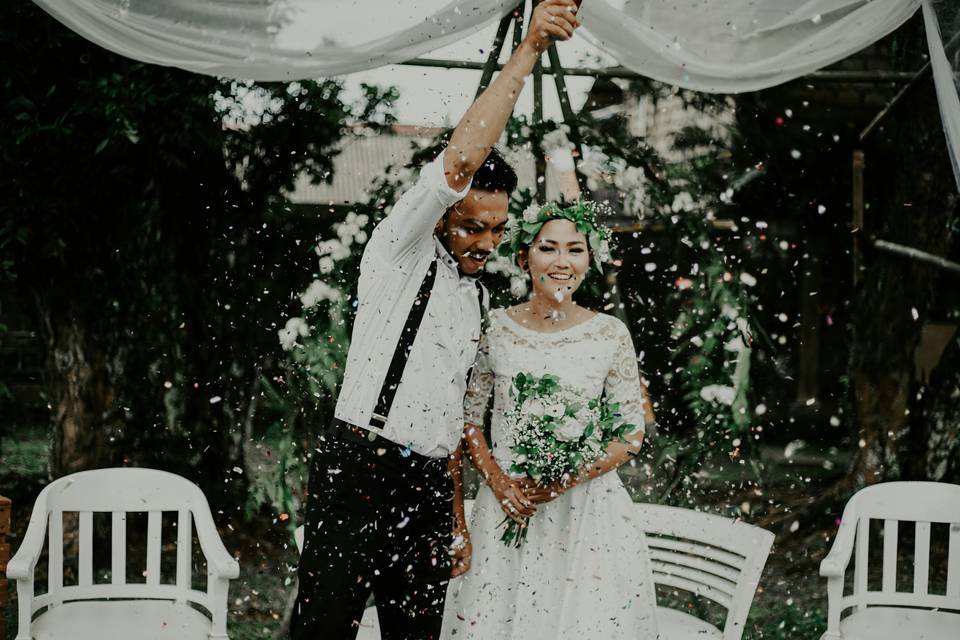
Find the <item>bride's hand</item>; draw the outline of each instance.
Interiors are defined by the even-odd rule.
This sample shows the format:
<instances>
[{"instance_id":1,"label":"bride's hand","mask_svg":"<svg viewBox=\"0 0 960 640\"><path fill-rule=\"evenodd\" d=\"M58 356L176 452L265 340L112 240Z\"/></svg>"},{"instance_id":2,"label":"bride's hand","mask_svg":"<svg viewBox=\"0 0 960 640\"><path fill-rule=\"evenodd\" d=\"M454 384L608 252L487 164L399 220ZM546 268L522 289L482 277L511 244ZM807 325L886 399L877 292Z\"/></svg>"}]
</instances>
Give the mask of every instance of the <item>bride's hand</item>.
<instances>
[{"instance_id":1,"label":"bride's hand","mask_svg":"<svg viewBox=\"0 0 960 640\"><path fill-rule=\"evenodd\" d=\"M501 474L491 479L489 485L506 515L518 524L525 525L527 520L536 512L536 506L526 495L518 481L514 481L505 474Z\"/></svg>"},{"instance_id":2,"label":"bride's hand","mask_svg":"<svg viewBox=\"0 0 960 640\"><path fill-rule=\"evenodd\" d=\"M541 485L529 479L524 479L520 481L523 492L529 501L536 505L547 503L555 499L570 489L575 484L571 481L560 481L545 485Z\"/></svg>"}]
</instances>

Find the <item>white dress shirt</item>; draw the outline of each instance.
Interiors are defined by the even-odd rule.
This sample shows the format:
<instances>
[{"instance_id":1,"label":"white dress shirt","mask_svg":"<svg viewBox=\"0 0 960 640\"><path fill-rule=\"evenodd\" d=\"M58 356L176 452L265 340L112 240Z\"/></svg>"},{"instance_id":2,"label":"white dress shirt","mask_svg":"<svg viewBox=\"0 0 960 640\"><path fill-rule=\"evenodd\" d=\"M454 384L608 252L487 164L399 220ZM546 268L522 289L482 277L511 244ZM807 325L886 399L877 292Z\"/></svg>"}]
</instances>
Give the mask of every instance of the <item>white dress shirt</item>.
<instances>
[{"instance_id":1,"label":"white dress shirt","mask_svg":"<svg viewBox=\"0 0 960 640\"><path fill-rule=\"evenodd\" d=\"M458 265L434 235L434 227L447 209L466 196L469 186L459 193L449 186L445 177L442 154L423 168L416 184L399 198L390 214L375 228L363 254L358 287L358 306L343 382L335 412L337 419L369 430L425 456L448 456L457 446L463 427L463 405L468 371L475 361L481 330L481 308L475 278L460 275ZM410 308L430 265L437 258L437 276L418 333L413 344L385 426L381 431L369 423Z\"/></svg>"}]
</instances>

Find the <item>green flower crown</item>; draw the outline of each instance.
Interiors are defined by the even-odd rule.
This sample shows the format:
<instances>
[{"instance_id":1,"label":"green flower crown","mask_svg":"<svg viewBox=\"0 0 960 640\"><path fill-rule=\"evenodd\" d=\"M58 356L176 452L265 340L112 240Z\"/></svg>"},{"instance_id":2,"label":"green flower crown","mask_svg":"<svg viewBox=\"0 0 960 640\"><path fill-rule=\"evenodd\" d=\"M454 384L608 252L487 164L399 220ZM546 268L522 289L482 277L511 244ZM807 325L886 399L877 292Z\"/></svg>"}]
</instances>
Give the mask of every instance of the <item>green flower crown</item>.
<instances>
[{"instance_id":1,"label":"green flower crown","mask_svg":"<svg viewBox=\"0 0 960 640\"><path fill-rule=\"evenodd\" d=\"M596 268L602 273L604 263L611 262L611 230L600 223L598 214L605 209L599 204L592 201L581 201L564 208L552 202L542 206L534 202L524 210L519 219L513 216L509 219L505 237L498 250L499 255L510 257L515 261L521 249L531 244L546 222L557 219L567 219L574 223L578 231L586 235L593 255Z\"/></svg>"}]
</instances>

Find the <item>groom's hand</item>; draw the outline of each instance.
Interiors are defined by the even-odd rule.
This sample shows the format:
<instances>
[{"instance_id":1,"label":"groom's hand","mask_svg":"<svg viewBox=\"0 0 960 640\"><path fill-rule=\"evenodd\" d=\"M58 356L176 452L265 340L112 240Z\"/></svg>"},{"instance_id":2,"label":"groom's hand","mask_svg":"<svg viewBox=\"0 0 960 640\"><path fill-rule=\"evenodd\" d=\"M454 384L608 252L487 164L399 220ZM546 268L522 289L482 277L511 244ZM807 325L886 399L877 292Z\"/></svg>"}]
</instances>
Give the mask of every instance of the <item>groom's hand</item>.
<instances>
[{"instance_id":1,"label":"groom's hand","mask_svg":"<svg viewBox=\"0 0 960 640\"><path fill-rule=\"evenodd\" d=\"M540 53L544 52L554 40L570 40L575 30L581 25L576 15L578 4L572 0L544 0L534 10L526 40Z\"/></svg>"},{"instance_id":2,"label":"groom's hand","mask_svg":"<svg viewBox=\"0 0 960 640\"><path fill-rule=\"evenodd\" d=\"M451 577L457 577L465 573L470 569L472 554L472 545L470 539L469 533L466 529L454 531L454 539L450 551L452 563L451 570Z\"/></svg>"}]
</instances>

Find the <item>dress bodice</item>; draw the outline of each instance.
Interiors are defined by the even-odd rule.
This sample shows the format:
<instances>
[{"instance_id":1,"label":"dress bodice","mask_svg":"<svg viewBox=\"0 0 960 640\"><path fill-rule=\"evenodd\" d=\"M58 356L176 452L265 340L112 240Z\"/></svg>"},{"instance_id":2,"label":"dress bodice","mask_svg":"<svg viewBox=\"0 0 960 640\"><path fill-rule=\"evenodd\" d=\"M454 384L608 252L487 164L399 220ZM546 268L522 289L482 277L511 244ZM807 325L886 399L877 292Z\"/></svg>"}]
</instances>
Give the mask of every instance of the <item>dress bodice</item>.
<instances>
[{"instance_id":1,"label":"dress bodice","mask_svg":"<svg viewBox=\"0 0 960 640\"><path fill-rule=\"evenodd\" d=\"M619 403L624 420L644 429L644 393L640 381L636 355L629 331L619 319L605 314L597 314L586 321L558 332L539 332L522 326L509 316L504 308L491 311L489 325L481 341L477 362L472 373L465 400L464 418L467 423L481 426L491 397L493 401L491 428L491 449L499 465L507 471L512 459L509 440L503 430L503 413L514 404L509 392L516 374L522 372L539 377L549 373L558 377L561 385L572 389L586 398L606 396L609 401Z\"/></svg>"}]
</instances>

